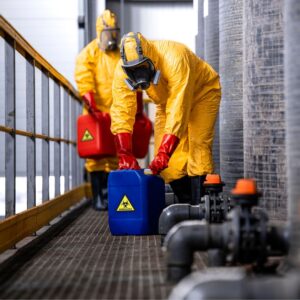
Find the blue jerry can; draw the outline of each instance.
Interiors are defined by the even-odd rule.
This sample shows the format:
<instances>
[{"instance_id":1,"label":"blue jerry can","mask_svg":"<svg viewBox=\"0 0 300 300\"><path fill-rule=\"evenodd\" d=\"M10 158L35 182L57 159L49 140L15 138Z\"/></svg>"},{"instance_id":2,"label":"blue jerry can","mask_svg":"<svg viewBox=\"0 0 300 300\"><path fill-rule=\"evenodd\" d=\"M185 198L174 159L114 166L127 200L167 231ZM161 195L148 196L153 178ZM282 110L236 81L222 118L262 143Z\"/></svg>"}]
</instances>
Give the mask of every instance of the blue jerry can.
<instances>
[{"instance_id":1,"label":"blue jerry can","mask_svg":"<svg viewBox=\"0 0 300 300\"><path fill-rule=\"evenodd\" d=\"M110 172L108 179L108 208L109 226L110 230L113 235L135 235L158 234L158 223L159 217L165 206L165 191L163 179L157 176L144 174L144 170L119 170Z\"/></svg>"}]
</instances>

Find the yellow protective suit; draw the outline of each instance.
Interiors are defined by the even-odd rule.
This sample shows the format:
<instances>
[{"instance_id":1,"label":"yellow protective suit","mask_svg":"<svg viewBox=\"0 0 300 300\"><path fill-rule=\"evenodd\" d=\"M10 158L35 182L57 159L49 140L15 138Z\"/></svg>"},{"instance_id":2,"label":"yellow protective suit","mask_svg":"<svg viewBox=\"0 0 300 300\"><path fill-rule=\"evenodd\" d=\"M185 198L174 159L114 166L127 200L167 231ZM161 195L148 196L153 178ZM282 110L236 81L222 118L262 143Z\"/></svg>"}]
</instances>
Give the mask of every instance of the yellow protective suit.
<instances>
[{"instance_id":1,"label":"yellow protective suit","mask_svg":"<svg viewBox=\"0 0 300 300\"><path fill-rule=\"evenodd\" d=\"M97 39L95 39L86 46L80 53L77 58L75 68L75 79L80 95L82 96L91 91L94 93L96 103L99 110L105 112L110 112L110 108L112 103L112 82L115 68L120 57L119 49L112 51L107 51L105 52L100 49L98 43L101 32L104 28L103 19L107 25L114 27L116 24L116 16L108 10L105 10L103 14L97 19L96 27L97 35ZM98 160L87 159L85 165L88 172L99 171L104 171L109 172L110 170L114 170L118 168L118 161L117 157L109 157ZM87 115L88 111L84 108L83 113Z\"/></svg>"},{"instance_id":2,"label":"yellow protective suit","mask_svg":"<svg viewBox=\"0 0 300 300\"><path fill-rule=\"evenodd\" d=\"M187 175L191 176L204 175L213 172L212 149L215 122L219 108L221 95L221 89L218 75L209 64L199 58L184 45L173 41L148 41L142 35L138 33L144 56L149 57L154 64L156 69L161 71L161 76L157 86L152 84L146 91L148 95L156 105L155 130L155 152L156 154L164 134L173 134L180 139L179 144L170 159L168 167L161 174L167 183ZM113 84L113 103L111 109L112 124L111 128L113 133L132 132L136 107L135 92L129 90L124 81L126 75L122 69L122 61L120 60L116 68ZM136 60L138 56L136 52L136 42L134 38L127 37L124 43L125 54L128 61Z\"/></svg>"}]
</instances>

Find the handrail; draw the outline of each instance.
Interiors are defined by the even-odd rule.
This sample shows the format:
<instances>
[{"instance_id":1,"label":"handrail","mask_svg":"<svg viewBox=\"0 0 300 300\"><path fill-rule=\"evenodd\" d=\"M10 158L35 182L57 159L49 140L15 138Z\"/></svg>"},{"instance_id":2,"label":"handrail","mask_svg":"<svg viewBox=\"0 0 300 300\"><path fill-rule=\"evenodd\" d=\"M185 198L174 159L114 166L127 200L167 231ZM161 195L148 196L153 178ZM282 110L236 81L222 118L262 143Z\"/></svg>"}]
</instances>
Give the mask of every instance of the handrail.
<instances>
[{"instance_id":1,"label":"handrail","mask_svg":"<svg viewBox=\"0 0 300 300\"><path fill-rule=\"evenodd\" d=\"M17 50L21 54L25 57L28 56L32 57L35 61L35 66L40 69L44 68L48 71L53 78L57 80L70 91L79 102L81 98L79 94L68 80L61 74L40 55L22 36L1 14L0 16L0 36L4 36L6 35L10 37L15 41Z\"/></svg>"},{"instance_id":2,"label":"handrail","mask_svg":"<svg viewBox=\"0 0 300 300\"><path fill-rule=\"evenodd\" d=\"M10 248L24 238L35 232L43 226L47 224L61 213L73 205L77 203L85 197L89 199L91 198L91 188L90 184L82 184L81 186L77 187L72 190L49 201L20 213L17 214L0 221L0 253Z\"/></svg>"},{"instance_id":3,"label":"handrail","mask_svg":"<svg viewBox=\"0 0 300 300\"><path fill-rule=\"evenodd\" d=\"M15 129L13 128L0 125L0 132L4 132L12 134L16 134L18 135L25 136L33 138L37 138L49 141L60 142L64 142L68 144L71 144L76 145L76 142L74 141L69 140L61 138L50 137L46 135L38 134L33 133L31 132Z\"/></svg>"},{"instance_id":4,"label":"handrail","mask_svg":"<svg viewBox=\"0 0 300 300\"><path fill-rule=\"evenodd\" d=\"M9 217L16 214L16 180L18 171L17 162L17 136L26 137L26 144L22 143L22 148L18 148L18 152L26 148L27 204L28 210L36 206L36 182L37 172L41 174L42 180L42 202L49 201L50 188L49 177L54 175L54 195L58 196L61 192L61 175L64 175L64 192L76 187L83 182L83 164L77 155L76 130L76 120L81 110L82 99L72 84L38 53L4 17L0 15L0 38L4 40L4 57L5 79L4 84L5 124L0 124L0 132L4 132L5 136L4 145L1 149L5 156L5 216ZM16 52L23 56L26 64L25 72L26 130L16 129L17 105L16 82L16 72L21 71L16 69ZM37 171L37 149L36 142L40 138L42 148L40 160L41 168ZM41 111L36 111L36 87L41 87ZM41 132L36 132L37 115L41 116ZM36 68L41 71L41 81L36 81ZM55 168L52 170L50 164L53 158ZM50 115L51 106L55 114ZM49 156L51 147L53 152L53 156Z\"/></svg>"}]
</instances>

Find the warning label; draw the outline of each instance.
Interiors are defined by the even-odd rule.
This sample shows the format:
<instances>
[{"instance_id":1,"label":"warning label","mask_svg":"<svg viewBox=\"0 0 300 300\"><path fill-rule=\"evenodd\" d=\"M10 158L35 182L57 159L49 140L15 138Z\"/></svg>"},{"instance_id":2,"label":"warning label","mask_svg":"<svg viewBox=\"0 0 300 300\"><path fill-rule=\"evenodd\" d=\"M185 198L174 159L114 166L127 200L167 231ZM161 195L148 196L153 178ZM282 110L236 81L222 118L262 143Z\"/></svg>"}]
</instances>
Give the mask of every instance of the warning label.
<instances>
[{"instance_id":1,"label":"warning label","mask_svg":"<svg viewBox=\"0 0 300 300\"><path fill-rule=\"evenodd\" d=\"M90 132L86 129L83 136L82 141L82 142L89 141L93 140L94 139Z\"/></svg>"},{"instance_id":2,"label":"warning label","mask_svg":"<svg viewBox=\"0 0 300 300\"><path fill-rule=\"evenodd\" d=\"M131 203L130 202L126 195L125 194L121 201L117 209L117 211L133 211L135 210Z\"/></svg>"}]
</instances>

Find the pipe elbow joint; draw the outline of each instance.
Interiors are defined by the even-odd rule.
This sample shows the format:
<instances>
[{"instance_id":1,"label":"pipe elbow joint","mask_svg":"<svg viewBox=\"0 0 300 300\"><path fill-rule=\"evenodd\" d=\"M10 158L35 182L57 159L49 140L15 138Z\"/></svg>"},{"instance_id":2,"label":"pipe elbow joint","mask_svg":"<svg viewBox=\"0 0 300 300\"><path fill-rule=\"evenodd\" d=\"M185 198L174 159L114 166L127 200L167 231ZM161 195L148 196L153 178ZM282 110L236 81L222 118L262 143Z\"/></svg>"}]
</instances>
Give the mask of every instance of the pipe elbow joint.
<instances>
[{"instance_id":1,"label":"pipe elbow joint","mask_svg":"<svg viewBox=\"0 0 300 300\"><path fill-rule=\"evenodd\" d=\"M193 219L201 219L205 216L201 213L199 206L193 206L189 204L174 204L165 208L161 214L159 220L159 234L163 235L165 236L173 226L182 221Z\"/></svg>"},{"instance_id":2,"label":"pipe elbow joint","mask_svg":"<svg viewBox=\"0 0 300 300\"><path fill-rule=\"evenodd\" d=\"M195 220L191 221L184 221L174 226L169 232L166 237L164 245L164 249L167 250L167 264L168 272L167 276L169 280L173 281L177 281L189 274L191 270L191 266L193 262L193 252L199 250L207 250L209 245L210 237L210 232L209 225L207 225L205 221L198 221Z\"/></svg>"}]
</instances>

